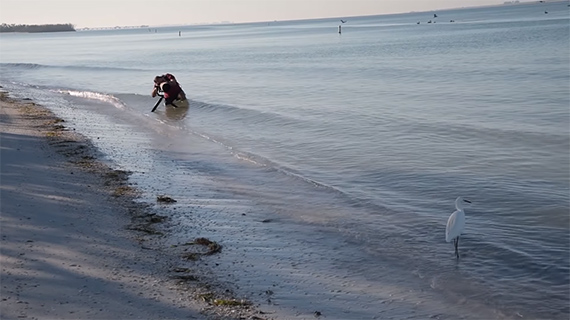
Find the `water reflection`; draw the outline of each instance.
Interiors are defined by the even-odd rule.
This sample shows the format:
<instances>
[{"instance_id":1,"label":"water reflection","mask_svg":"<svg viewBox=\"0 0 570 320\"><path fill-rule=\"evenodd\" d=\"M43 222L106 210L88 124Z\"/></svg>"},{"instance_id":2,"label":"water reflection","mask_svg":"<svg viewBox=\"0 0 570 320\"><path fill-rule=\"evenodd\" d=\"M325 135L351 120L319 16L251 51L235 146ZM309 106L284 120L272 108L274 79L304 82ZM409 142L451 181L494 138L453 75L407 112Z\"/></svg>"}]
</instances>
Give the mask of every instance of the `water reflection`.
<instances>
[{"instance_id":1,"label":"water reflection","mask_svg":"<svg viewBox=\"0 0 570 320\"><path fill-rule=\"evenodd\" d=\"M177 106L176 107L172 105L166 105L165 108L165 114L168 119L174 121L179 121L185 118L188 112L189 108L189 101L187 100L179 101L181 100L177 100L173 103Z\"/></svg>"}]
</instances>

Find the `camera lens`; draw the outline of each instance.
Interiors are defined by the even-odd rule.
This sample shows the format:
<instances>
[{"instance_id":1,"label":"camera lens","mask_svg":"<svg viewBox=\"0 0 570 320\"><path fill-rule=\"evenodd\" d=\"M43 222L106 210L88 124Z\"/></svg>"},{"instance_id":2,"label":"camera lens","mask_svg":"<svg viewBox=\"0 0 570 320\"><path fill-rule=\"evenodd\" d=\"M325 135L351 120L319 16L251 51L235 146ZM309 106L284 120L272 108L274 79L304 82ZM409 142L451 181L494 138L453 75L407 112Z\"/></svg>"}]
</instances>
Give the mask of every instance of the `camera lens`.
<instances>
[{"instance_id":1,"label":"camera lens","mask_svg":"<svg viewBox=\"0 0 570 320\"><path fill-rule=\"evenodd\" d=\"M165 92L169 91L170 89L170 85L167 83L162 83L160 86L162 91Z\"/></svg>"}]
</instances>

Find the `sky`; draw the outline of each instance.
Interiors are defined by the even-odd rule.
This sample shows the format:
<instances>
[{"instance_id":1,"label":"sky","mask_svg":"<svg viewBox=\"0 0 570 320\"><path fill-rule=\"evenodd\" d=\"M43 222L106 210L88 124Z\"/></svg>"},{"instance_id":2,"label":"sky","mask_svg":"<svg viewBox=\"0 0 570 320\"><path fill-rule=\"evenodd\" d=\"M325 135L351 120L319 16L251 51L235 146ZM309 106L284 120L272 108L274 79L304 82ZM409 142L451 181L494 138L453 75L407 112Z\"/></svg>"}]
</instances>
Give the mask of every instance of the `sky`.
<instances>
[{"instance_id":1,"label":"sky","mask_svg":"<svg viewBox=\"0 0 570 320\"><path fill-rule=\"evenodd\" d=\"M400 13L415 11L434 11L443 9L501 4L505 0L151 0L0 0L0 23L17 24L45 24L72 23L77 28L92 27L181 25L226 22L240 23L245 22L306 19Z\"/></svg>"}]
</instances>

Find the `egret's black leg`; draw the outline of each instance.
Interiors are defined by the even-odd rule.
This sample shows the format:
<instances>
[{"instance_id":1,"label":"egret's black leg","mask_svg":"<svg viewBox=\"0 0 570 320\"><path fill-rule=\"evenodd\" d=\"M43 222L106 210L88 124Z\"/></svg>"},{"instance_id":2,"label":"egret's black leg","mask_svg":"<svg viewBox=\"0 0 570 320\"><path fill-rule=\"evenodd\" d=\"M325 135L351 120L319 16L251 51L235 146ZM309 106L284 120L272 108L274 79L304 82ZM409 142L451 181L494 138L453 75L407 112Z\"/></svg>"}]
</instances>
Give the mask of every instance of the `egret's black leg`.
<instances>
[{"instance_id":1,"label":"egret's black leg","mask_svg":"<svg viewBox=\"0 0 570 320\"><path fill-rule=\"evenodd\" d=\"M455 249L456 257L459 258L458 247L459 239L459 235L454 242L455 246Z\"/></svg>"}]
</instances>

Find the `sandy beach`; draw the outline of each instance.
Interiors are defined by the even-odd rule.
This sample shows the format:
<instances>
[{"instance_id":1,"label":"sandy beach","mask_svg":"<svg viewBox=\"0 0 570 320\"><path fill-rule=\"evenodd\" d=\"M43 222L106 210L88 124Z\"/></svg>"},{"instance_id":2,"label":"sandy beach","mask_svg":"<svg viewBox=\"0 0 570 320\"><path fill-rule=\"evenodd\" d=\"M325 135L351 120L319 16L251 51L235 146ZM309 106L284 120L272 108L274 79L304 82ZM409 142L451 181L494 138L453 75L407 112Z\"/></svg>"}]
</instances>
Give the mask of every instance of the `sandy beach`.
<instances>
[{"instance_id":1,"label":"sandy beach","mask_svg":"<svg viewBox=\"0 0 570 320\"><path fill-rule=\"evenodd\" d=\"M2 92L0 117L1 129L0 231L1 235L1 294L0 319L269 319L248 302L232 296L230 291L201 276L208 271L189 267L186 262L198 256L215 254L220 249L206 239L190 242L185 249L165 248L165 236L160 230L160 224L166 219L154 213L148 206L136 202L137 190L128 183L128 172L116 170L98 160L98 152L91 143L46 109L30 101L15 101Z\"/></svg>"}]
</instances>

